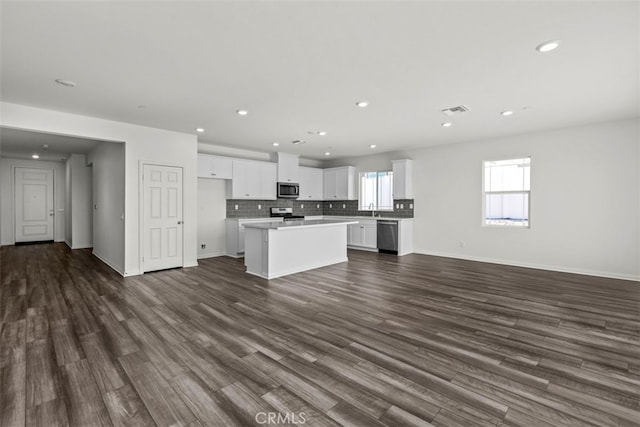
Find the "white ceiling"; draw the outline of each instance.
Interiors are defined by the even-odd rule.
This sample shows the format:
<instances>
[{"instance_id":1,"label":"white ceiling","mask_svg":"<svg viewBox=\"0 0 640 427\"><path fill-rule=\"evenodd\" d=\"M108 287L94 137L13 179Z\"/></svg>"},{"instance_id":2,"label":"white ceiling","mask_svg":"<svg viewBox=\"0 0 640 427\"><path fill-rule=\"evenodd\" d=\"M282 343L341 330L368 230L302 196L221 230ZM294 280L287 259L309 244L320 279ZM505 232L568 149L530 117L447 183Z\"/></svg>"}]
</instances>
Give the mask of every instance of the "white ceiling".
<instances>
[{"instance_id":1,"label":"white ceiling","mask_svg":"<svg viewBox=\"0 0 640 427\"><path fill-rule=\"evenodd\" d=\"M376 144L378 152L481 139L639 116L640 2L473 1L469 2L268 2L2 2L1 100L190 133L198 126L207 130L198 136L200 142L265 151L286 151L321 160L328 149L333 157L371 154L370 144ZM447 119L439 110L461 104L469 105L471 111L453 119L451 128L440 127ZM558 50L545 54L537 53L534 46L551 39L563 40ZM75 89L54 84L54 78L76 81ZM356 108L355 101L369 100L369 108ZM328 136L308 135L307 131L328 131ZM309 143L295 147L289 142L298 138ZM510 118L498 114L506 109L516 111ZM248 109L247 117L237 116L236 109Z\"/></svg>"},{"instance_id":2,"label":"white ceiling","mask_svg":"<svg viewBox=\"0 0 640 427\"><path fill-rule=\"evenodd\" d=\"M31 159L33 154L39 154L40 160L53 161L63 161L71 154L87 154L101 141L58 135L13 129L5 128L0 128L0 156L8 158L27 159Z\"/></svg>"}]
</instances>

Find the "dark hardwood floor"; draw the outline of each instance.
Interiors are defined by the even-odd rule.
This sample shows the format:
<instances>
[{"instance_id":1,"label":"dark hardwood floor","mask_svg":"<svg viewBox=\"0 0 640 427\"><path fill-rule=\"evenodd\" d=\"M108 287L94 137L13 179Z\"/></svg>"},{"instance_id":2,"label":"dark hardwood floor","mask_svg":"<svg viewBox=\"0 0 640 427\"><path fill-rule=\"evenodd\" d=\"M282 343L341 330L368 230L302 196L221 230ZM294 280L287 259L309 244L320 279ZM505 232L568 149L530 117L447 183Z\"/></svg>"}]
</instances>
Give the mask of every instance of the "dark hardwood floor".
<instances>
[{"instance_id":1,"label":"dark hardwood floor","mask_svg":"<svg viewBox=\"0 0 640 427\"><path fill-rule=\"evenodd\" d=\"M640 420L640 283L416 255L399 257L351 250L349 262L269 281L245 275L242 260L223 257L199 261L201 266L122 278L85 250L70 251L63 243L1 248L0 269L0 426L188 425L197 426L269 425L273 421L310 426L480 426L497 425L528 426L570 425L637 426Z\"/></svg>"}]
</instances>

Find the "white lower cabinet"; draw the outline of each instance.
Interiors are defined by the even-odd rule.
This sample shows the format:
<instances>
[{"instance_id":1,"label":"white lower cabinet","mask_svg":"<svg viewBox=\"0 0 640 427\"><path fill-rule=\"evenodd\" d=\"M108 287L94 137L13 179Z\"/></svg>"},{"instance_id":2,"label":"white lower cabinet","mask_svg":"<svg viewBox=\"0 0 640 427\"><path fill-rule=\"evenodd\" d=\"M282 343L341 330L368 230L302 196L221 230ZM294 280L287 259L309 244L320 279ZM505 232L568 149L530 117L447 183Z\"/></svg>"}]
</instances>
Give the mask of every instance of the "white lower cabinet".
<instances>
[{"instance_id":1,"label":"white lower cabinet","mask_svg":"<svg viewBox=\"0 0 640 427\"><path fill-rule=\"evenodd\" d=\"M377 220L362 220L358 219L359 223L357 224L350 224L348 227L348 246L354 246L373 249L377 248Z\"/></svg>"},{"instance_id":2,"label":"white lower cabinet","mask_svg":"<svg viewBox=\"0 0 640 427\"><path fill-rule=\"evenodd\" d=\"M255 223L260 222L281 222L282 218L260 218L238 219L228 218L226 221L226 254L233 257L243 256L245 251L245 224L251 222Z\"/></svg>"}]
</instances>

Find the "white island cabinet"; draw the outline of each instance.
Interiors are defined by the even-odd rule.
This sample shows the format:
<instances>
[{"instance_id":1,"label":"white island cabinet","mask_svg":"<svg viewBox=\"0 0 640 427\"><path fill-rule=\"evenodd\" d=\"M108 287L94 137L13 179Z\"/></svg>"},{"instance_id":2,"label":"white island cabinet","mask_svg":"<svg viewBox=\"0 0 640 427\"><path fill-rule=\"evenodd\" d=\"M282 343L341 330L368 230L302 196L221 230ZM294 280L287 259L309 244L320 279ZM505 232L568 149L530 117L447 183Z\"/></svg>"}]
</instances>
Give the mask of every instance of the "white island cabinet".
<instances>
[{"instance_id":1,"label":"white island cabinet","mask_svg":"<svg viewBox=\"0 0 640 427\"><path fill-rule=\"evenodd\" d=\"M279 223L245 223L245 264L247 273L268 279L271 279L291 274L347 261L347 226L357 221L323 220L304 220Z\"/></svg>"}]
</instances>

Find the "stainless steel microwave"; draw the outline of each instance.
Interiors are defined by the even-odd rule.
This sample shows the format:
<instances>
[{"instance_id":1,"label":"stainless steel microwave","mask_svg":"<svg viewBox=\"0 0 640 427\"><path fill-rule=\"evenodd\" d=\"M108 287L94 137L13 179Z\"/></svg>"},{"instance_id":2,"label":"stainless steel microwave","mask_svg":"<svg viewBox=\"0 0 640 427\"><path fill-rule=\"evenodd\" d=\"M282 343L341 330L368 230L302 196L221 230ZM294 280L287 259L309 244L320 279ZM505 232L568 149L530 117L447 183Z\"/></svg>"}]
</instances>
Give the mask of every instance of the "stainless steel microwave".
<instances>
[{"instance_id":1,"label":"stainless steel microwave","mask_svg":"<svg viewBox=\"0 0 640 427\"><path fill-rule=\"evenodd\" d=\"M295 183L283 182L277 182L277 198L284 198L297 199L299 196L299 184Z\"/></svg>"}]
</instances>

